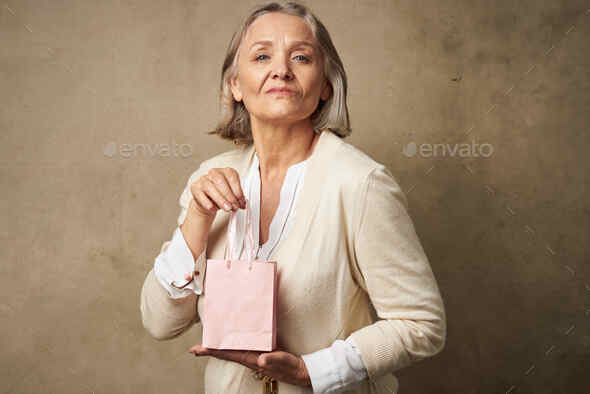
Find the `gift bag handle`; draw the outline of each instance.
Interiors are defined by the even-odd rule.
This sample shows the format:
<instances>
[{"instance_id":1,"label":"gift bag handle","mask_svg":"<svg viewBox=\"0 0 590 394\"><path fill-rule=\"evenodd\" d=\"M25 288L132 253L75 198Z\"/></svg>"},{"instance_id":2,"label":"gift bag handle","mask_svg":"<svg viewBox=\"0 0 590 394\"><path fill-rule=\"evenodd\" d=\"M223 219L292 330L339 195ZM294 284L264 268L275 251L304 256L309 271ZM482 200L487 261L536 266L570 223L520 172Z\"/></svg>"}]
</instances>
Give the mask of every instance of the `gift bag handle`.
<instances>
[{"instance_id":1,"label":"gift bag handle","mask_svg":"<svg viewBox=\"0 0 590 394\"><path fill-rule=\"evenodd\" d=\"M237 244L237 218L238 210L231 212L228 228L227 239L227 251L226 260L239 260L240 245ZM251 208L249 200L245 198L246 221L245 236L246 260L253 261L256 257L257 249L254 244L251 214Z\"/></svg>"}]
</instances>

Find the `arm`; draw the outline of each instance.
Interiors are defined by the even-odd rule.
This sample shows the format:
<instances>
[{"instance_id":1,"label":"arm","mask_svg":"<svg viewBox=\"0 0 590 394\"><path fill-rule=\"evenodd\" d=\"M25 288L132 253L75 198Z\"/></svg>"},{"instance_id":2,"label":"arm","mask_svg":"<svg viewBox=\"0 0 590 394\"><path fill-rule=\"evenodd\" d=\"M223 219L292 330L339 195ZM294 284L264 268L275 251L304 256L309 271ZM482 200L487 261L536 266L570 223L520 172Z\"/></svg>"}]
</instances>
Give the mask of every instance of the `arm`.
<instances>
[{"instance_id":1,"label":"arm","mask_svg":"<svg viewBox=\"0 0 590 394\"><path fill-rule=\"evenodd\" d=\"M362 287L367 291L379 320L350 334L360 350L370 380L395 371L427 357L435 355L443 349L446 337L446 322L444 306L434 275L417 236L411 219L407 212L407 199L387 168L381 165L371 171L359 193L359 210L354 246L356 264L362 275Z\"/></svg>"},{"instance_id":2,"label":"arm","mask_svg":"<svg viewBox=\"0 0 590 394\"><path fill-rule=\"evenodd\" d=\"M180 208L180 214L177 221L180 227L176 229L173 239L164 243L152 269L147 275L142 288L140 298L140 308L143 325L152 336L159 340L171 339L181 334L199 320L196 303L198 296L202 290L202 282L204 277L205 251L208 232L211 223L203 223L200 218L190 214L193 199L190 187L193 182L200 177L204 170L203 164L190 177L179 199ZM175 278L175 284L183 285L187 280L176 278L176 270L169 269L174 265L180 266L179 270L190 267L185 273L191 272L191 268L201 273L195 276L195 283L190 285L195 291L180 291L168 292L166 284L168 276ZM187 249L192 253L190 257Z\"/></svg>"}]
</instances>

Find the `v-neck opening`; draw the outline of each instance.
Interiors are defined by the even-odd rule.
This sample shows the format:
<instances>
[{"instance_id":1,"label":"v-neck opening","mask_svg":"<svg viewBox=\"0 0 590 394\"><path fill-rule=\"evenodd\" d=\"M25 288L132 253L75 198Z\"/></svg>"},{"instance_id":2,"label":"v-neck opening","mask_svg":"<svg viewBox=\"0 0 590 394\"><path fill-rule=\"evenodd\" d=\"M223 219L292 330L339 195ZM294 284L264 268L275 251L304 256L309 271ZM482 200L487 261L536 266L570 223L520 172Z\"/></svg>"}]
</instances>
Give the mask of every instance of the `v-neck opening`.
<instances>
[{"instance_id":1,"label":"v-neck opening","mask_svg":"<svg viewBox=\"0 0 590 394\"><path fill-rule=\"evenodd\" d=\"M296 214L293 221L290 225L289 236L281 240L270 252L266 257L267 261L277 261L283 249L292 247L303 241L301 238L307 233L303 228L308 226L310 222L313 209L317 204L317 199L312 198L310 189L321 189L321 181L311 172L317 159L317 156L327 142L323 140L331 139L333 131L326 129L322 129L319 133L318 138L311 154L304 161L294 164L296 165L305 162L306 172L303 184L300 184L297 197L293 202L292 208ZM241 171L244 181L249 181L249 177L253 175L252 169L255 165L259 166L255 146L251 144L249 150L245 172ZM245 248L243 233L241 231L238 237L242 238L238 242ZM247 182L248 187L244 191L249 194L252 188L251 182ZM245 214L242 220L242 224L245 224ZM261 247L261 245L257 245L254 247Z\"/></svg>"},{"instance_id":2,"label":"v-neck opening","mask_svg":"<svg viewBox=\"0 0 590 394\"><path fill-rule=\"evenodd\" d=\"M259 163L257 154L254 152L253 174L254 178L251 182L252 186L250 197L255 199L256 207L255 218L254 239L256 243L257 251L257 257L262 252L264 260L280 244L285 230L293 213L294 204L298 196L299 186L304 175L305 167L308 159L301 161L290 166L287 170L279 190L279 202L268 227L268 239L262 244L260 244L261 221L261 177Z\"/></svg>"}]
</instances>

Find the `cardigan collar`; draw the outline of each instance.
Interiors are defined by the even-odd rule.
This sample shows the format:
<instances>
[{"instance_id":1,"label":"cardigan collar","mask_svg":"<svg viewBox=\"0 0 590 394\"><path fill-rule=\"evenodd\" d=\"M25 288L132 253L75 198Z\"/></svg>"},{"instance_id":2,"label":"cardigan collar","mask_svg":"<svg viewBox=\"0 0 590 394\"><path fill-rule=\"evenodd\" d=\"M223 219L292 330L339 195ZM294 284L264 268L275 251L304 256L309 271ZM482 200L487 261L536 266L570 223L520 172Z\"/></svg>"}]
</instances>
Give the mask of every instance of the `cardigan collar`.
<instances>
[{"instance_id":1,"label":"cardigan collar","mask_svg":"<svg viewBox=\"0 0 590 394\"><path fill-rule=\"evenodd\" d=\"M325 177L329 176L330 164L335 158L335 153L341 142L341 138L329 129L322 129L318 140L311 154L307 159L305 181L295 203L296 216L295 221L288 237L282 240L270 255L267 261L275 261L280 262L282 253L287 253L291 256L295 255L295 262L301 250L319 203L320 197L324 193ZM254 143L244 148L245 155L237 169L241 179L245 178L254 162Z\"/></svg>"}]
</instances>

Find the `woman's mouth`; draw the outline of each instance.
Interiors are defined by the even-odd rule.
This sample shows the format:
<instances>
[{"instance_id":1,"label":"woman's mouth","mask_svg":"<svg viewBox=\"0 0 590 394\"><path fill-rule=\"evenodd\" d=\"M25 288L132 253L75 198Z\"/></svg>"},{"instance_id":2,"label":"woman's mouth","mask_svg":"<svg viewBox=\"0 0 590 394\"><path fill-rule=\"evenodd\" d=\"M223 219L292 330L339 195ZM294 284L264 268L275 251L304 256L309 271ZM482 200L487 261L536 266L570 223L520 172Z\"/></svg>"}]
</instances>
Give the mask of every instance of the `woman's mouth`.
<instances>
[{"instance_id":1,"label":"woman's mouth","mask_svg":"<svg viewBox=\"0 0 590 394\"><path fill-rule=\"evenodd\" d=\"M272 94L281 96L285 96L294 95L296 92L294 90L287 88L272 88L267 91L268 94Z\"/></svg>"}]
</instances>

